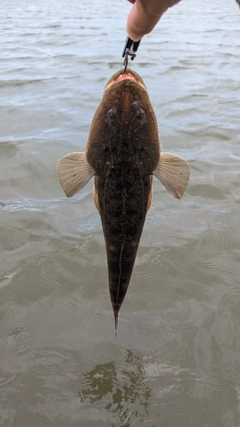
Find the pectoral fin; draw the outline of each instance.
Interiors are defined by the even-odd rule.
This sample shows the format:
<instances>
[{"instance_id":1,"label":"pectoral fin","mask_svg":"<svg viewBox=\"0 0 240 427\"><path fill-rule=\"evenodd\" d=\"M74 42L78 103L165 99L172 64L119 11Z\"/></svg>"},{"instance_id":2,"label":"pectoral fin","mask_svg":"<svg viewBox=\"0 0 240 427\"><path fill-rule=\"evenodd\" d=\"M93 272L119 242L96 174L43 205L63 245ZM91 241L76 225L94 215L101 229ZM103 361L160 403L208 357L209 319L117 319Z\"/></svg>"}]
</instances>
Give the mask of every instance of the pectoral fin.
<instances>
[{"instance_id":1,"label":"pectoral fin","mask_svg":"<svg viewBox=\"0 0 240 427\"><path fill-rule=\"evenodd\" d=\"M163 184L170 194L179 199L181 198L185 191L190 177L191 173L190 167L187 161L180 157L176 155L169 153L161 153L159 162L156 169L152 172L160 181Z\"/></svg>"},{"instance_id":2,"label":"pectoral fin","mask_svg":"<svg viewBox=\"0 0 240 427\"><path fill-rule=\"evenodd\" d=\"M57 173L58 179L63 190L67 197L71 197L83 188L87 183L94 175L94 171L91 167L87 161L85 153L81 152L73 152L63 157L58 161L57 166Z\"/></svg>"}]
</instances>

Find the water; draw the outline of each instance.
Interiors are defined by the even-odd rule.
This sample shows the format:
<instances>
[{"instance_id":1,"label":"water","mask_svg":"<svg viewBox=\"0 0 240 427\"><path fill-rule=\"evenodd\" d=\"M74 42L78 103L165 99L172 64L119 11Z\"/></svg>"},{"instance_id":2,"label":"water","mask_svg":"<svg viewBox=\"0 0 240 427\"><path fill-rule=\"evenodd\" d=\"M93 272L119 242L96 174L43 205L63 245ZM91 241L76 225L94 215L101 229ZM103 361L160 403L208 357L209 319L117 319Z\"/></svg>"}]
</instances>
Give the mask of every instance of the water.
<instances>
[{"instance_id":1,"label":"water","mask_svg":"<svg viewBox=\"0 0 240 427\"><path fill-rule=\"evenodd\" d=\"M115 338L113 315L108 290L105 248L100 221L92 200L92 181L75 198L66 199L57 181L54 167L61 156L70 152L84 150L92 117L98 104L107 79L121 67L121 53L124 45L126 16L131 6L127 1L117 0L111 4L108 0L55 1L1 0L0 121L0 213L1 253L0 308L1 330L0 361L0 425L5 427L96 426L240 427L240 233L239 229L240 181L239 109L240 105L240 12L234 0L207 1L185 0L166 14L154 32L143 40L133 67L144 79L158 119L162 149L183 156L191 165L192 177L183 199L179 201L171 197L159 182L155 181L152 207L147 218L130 286L121 311L118 340Z\"/></svg>"}]
</instances>

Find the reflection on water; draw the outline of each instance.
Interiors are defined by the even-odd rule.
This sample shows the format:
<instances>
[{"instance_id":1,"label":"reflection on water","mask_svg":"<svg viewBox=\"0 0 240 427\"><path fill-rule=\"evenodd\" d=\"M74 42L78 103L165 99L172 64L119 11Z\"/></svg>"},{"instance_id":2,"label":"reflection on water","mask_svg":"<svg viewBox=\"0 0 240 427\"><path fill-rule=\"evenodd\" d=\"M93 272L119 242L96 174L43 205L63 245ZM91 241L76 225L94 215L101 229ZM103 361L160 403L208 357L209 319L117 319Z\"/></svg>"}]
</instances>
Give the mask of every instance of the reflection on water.
<instances>
[{"instance_id":1,"label":"reflection on water","mask_svg":"<svg viewBox=\"0 0 240 427\"><path fill-rule=\"evenodd\" d=\"M101 401L104 408L117 415L122 424L129 427L134 424L134 420L143 421L147 418L148 414L149 400L151 396L151 390L146 384L144 366L140 358L136 356L128 349L125 359L122 363L121 369L117 370L114 361L103 364L96 365L92 370L81 375L80 401L90 403L90 404Z\"/></svg>"}]
</instances>

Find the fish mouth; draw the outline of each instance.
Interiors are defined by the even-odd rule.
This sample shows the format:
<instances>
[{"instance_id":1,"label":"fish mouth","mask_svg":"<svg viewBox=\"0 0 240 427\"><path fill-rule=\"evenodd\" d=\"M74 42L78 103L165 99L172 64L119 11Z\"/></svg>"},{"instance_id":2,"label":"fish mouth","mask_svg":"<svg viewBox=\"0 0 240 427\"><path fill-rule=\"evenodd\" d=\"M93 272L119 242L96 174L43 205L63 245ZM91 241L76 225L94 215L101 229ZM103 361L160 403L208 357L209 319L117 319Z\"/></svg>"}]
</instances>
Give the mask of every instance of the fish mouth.
<instances>
[{"instance_id":1,"label":"fish mouth","mask_svg":"<svg viewBox=\"0 0 240 427\"><path fill-rule=\"evenodd\" d=\"M136 83L141 86L145 91L146 89L146 87L143 81L139 75L134 71L128 68L124 74L123 70L120 70L117 72L110 78L105 87L104 90L105 91L110 87L118 83L120 83L124 81L132 81Z\"/></svg>"}]
</instances>

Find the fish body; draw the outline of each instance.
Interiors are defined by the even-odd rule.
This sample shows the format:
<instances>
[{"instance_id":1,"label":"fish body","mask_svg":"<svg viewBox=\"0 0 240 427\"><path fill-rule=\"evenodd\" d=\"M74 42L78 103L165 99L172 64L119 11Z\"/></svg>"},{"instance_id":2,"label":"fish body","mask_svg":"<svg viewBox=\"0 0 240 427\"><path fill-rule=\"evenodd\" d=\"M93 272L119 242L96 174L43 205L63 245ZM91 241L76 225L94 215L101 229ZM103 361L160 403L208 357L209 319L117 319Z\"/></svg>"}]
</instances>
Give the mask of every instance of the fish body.
<instances>
[{"instance_id":1,"label":"fish body","mask_svg":"<svg viewBox=\"0 0 240 427\"><path fill-rule=\"evenodd\" d=\"M128 288L146 216L151 204L152 194L152 180L154 175L160 180L170 193L180 199L185 190L190 176L190 169L188 163L178 156L168 153L160 153L160 147L156 117L150 102L145 85L140 76L132 70L128 70L123 75L121 70L112 76L105 87L101 102L93 117L86 149L86 153L72 153L59 160L57 167L58 178L66 195L70 197L84 187L90 178L94 176L94 199L95 205L100 214L105 240L107 254L110 295L115 318L115 330L117 330L119 311Z\"/></svg>"}]
</instances>

